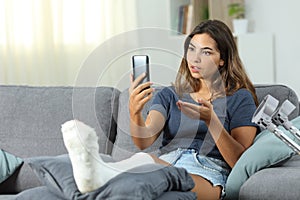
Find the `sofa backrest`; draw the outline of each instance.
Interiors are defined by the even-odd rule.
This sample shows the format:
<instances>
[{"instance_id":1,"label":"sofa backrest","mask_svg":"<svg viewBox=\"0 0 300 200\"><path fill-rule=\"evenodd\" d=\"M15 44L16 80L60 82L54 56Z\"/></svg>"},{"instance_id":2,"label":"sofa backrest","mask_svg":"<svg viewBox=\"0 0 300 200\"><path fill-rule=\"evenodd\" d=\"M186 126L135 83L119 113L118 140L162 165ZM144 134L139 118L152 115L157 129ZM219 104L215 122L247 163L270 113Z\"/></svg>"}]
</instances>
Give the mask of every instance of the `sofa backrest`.
<instances>
[{"instance_id":1,"label":"sofa backrest","mask_svg":"<svg viewBox=\"0 0 300 200\"><path fill-rule=\"evenodd\" d=\"M139 151L135 146L132 141L129 130L129 120L128 101L129 95L128 97L128 92L129 91L125 90L120 93L119 103L118 122L117 135L116 139L112 153L113 158L117 160L121 160L130 156L135 153ZM299 101L297 96L295 92L290 88L284 85L277 84L277 85L273 84L271 85L265 84L267 85L255 85L256 93L258 97L259 103L267 94L271 94L274 97L279 100L280 104L286 99L292 102L296 107L296 108L293 112L288 118L292 119L299 115ZM150 147L144 150L144 152L148 152L154 154L158 154L158 148L160 147L162 139L162 133L157 141ZM143 111L143 115L146 116L149 107L152 101L147 103ZM162 88L156 88L155 93L157 93Z\"/></svg>"},{"instance_id":2,"label":"sofa backrest","mask_svg":"<svg viewBox=\"0 0 300 200\"><path fill-rule=\"evenodd\" d=\"M17 86L0 86L0 148L1 148L22 158L45 155L49 156L63 154L67 152L63 143L61 131L61 124L74 118L80 120L94 128L99 135L100 153L111 153L112 144L109 140L114 140L115 134L117 116L119 91L109 87L90 88L86 87L81 88L65 87L39 87Z\"/></svg>"},{"instance_id":3,"label":"sofa backrest","mask_svg":"<svg viewBox=\"0 0 300 200\"><path fill-rule=\"evenodd\" d=\"M110 87L100 87L94 88L90 87L39 87L17 86L0 86L0 148L5 150L24 159L25 164L11 176L6 180L0 184L0 193L17 193L27 189L42 185L26 162L26 158L37 156L53 156L67 153L63 141L61 131L61 124L72 119L77 119L94 128L98 135L99 139L100 153L105 153L110 154L113 145L111 141L115 139L119 91Z\"/></svg>"}]
</instances>

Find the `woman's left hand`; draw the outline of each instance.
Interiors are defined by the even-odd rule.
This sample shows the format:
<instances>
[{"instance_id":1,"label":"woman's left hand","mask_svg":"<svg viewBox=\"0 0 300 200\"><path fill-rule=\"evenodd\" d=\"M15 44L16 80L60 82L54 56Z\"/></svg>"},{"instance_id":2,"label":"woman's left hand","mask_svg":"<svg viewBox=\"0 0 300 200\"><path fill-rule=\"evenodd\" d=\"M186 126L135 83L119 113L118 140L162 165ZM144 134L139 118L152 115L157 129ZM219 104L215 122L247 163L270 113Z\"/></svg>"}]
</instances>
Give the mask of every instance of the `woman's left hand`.
<instances>
[{"instance_id":1,"label":"woman's left hand","mask_svg":"<svg viewBox=\"0 0 300 200\"><path fill-rule=\"evenodd\" d=\"M198 103L200 103L200 105L195 104L186 102L184 102L180 100L176 103L180 111L190 118L195 119L200 119L206 122L206 124L209 124L210 121L212 116L213 109L213 105L208 101L202 99L198 99Z\"/></svg>"}]
</instances>

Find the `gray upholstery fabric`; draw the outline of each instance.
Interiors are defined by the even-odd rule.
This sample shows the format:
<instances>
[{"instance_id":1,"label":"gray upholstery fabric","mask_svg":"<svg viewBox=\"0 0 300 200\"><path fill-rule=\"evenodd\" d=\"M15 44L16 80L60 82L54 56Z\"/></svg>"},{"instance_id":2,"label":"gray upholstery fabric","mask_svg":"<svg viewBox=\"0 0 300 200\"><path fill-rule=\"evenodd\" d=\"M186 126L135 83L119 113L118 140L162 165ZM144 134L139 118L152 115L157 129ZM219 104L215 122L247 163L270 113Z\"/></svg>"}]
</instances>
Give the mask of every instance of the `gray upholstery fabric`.
<instances>
[{"instance_id":1,"label":"gray upholstery fabric","mask_svg":"<svg viewBox=\"0 0 300 200\"><path fill-rule=\"evenodd\" d=\"M8 194L10 195L0 195L0 200L15 200L15 195L14 195Z\"/></svg>"},{"instance_id":2,"label":"gray upholstery fabric","mask_svg":"<svg viewBox=\"0 0 300 200\"><path fill-rule=\"evenodd\" d=\"M300 155L296 155L294 156L290 159L288 161L281 163L275 166L278 167L299 167L300 169Z\"/></svg>"},{"instance_id":3,"label":"gray upholstery fabric","mask_svg":"<svg viewBox=\"0 0 300 200\"><path fill-rule=\"evenodd\" d=\"M243 185L240 190L240 195L239 199L244 200L299 200L300 198L299 182L300 178L300 162L298 167L272 168L265 169L258 172L254 175L249 178Z\"/></svg>"},{"instance_id":4,"label":"gray upholstery fabric","mask_svg":"<svg viewBox=\"0 0 300 200\"><path fill-rule=\"evenodd\" d=\"M67 199L63 198L57 196L51 192L50 192L46 186L39 186L41 187L37 187L26 190L22 192L17 195L16 196L14 200L65 200Z\"/></svg>"},{"instance_id":5,"label":"gray upholstery fabric","mask_svg":"<svg viewBox=\"0 0 300 200\"><path fill-rule=\"evenodd\" d=\"M239 199L246 200L281 200L285 199L292 200L300 199L300 191L298 186L300 182L299 183L300 177L300 155L295 155L290 159L279 164L271 168L264 169L256 173L249 178L243 185L240 190Z\"/></svg>"},{"instance_id":6,"label":"gray upholstery fabric","mask_svg":"<svg viewBox=\"0 0 300 200\"><path fill-rule=\"evenodd\" d=\"M108 138L113 141L115 136L116 122L119 91L109 87L89 88L57 87L39 87L17 86L0 86L0 108L1 112L0 119L0 147L22 158L47 155L48 156L63 154L67 153L62 138L60 129L62 123L75 118L81 120L95 129L99 137L100 153L110 153L112 145ZM18 171L15 176L8 179L2 184L0 184L0 192L5 193L18 192L31 187L39 185L36 178L29 168L25 165L18 174ZM14 183L14 187L10 186Z\"/></svg>"}]
</instances>

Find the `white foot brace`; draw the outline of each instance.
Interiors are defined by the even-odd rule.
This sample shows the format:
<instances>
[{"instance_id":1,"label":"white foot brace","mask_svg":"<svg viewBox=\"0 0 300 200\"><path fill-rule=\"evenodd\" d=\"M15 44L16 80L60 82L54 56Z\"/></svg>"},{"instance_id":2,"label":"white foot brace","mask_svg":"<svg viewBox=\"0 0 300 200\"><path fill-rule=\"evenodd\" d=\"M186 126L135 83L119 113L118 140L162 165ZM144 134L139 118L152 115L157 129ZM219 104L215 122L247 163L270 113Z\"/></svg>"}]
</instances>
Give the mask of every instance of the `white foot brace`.
<instances>
[{"instance_id":1,"label":"white foot brace","mask_svg":"<svg viewBox=\"0 0 300 200\"><path fill-rule=\"evenodd\" d=\"M138 153L127 159L119 162L110 163L106 163L100 158L99 153L98 138L95 132L92 128L81 122L77 120L72 120L63 124L61 129L63 136L64 143L68 151L71 162L72 163L74 179L80 192L83 193L90 192L97 189L103 185L111 179L121 173L128 170L141 165L155 163L151 156L145 153Z\"/></svg>"}]
</instances>

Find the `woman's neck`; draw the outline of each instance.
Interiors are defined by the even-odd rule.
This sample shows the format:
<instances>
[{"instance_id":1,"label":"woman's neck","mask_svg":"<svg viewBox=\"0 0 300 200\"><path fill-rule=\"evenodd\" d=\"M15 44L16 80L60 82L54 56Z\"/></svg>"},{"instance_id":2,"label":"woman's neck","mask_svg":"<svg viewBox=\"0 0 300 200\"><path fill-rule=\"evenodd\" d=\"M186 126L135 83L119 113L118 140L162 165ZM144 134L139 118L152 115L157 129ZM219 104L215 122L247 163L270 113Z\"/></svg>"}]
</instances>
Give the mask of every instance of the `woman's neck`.
<instances>
[{"instance_id":1,"label":"woman's neck","mask_svg":"<svg viewBox=\"0 0 300 200\"><path fill-rule=\"evenodd\" d=\"M201 82L201 86L199 90L195 92L193 92L191 93L191 97L196 101L201 98L202 99L209 101L211 101L213 97L213 93L211 88L210 87L210 83L206 82L202 80Z\"/></svg>"}]
</instances>

